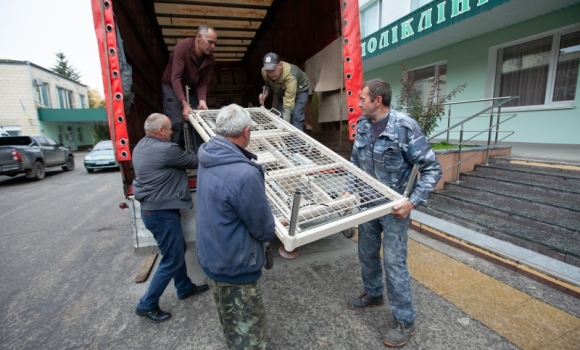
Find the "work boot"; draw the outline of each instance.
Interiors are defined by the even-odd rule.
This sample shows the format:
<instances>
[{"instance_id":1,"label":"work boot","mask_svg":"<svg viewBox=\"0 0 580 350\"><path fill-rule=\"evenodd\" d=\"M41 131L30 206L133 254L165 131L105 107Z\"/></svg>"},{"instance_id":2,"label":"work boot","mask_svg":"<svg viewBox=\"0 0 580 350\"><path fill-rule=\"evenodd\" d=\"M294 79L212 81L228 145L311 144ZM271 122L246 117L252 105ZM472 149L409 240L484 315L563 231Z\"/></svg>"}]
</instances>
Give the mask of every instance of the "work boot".
<instances>
[{"instance_id":1,"label":"work boot","mask_svg":"<svg viewBox=\"0 0 580 350\"><path fill-rule=\"evenodd\" d=\"M414 335L415 331L414 323L407 323L399 322L395 321L387 333L385 339L383 339L383 343L388 346L393 347L399 347L404 345L409 340L410 336Z\"/></svg>"},{"instance_id":2,"label":"work boot","mask_svg":"<svg viewBox=\"0 0 580 350\"><path fill-rule=\"evenodd\" d=\"M373 297L369 296L365 291L360 297L351 299L347 304L348 308L352 310L357 310L362 309L368 307L374 307L382 305L384 303L383 296Z\"/></svg>"}]
</instances>

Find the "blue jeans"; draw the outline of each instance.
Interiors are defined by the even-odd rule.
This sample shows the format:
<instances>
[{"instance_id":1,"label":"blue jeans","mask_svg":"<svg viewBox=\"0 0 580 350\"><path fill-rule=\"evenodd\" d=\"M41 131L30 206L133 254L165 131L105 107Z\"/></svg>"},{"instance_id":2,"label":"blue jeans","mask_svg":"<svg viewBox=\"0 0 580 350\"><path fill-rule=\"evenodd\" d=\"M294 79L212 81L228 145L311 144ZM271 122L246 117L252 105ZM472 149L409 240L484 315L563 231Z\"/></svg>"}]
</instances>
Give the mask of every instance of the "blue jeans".
<instances>
[{"instance_id":1,"label":"blue jeans","mask_svg":"<svg viewBox=\"0 0 580 350\"><path fill-rule=\"evenodd\" d=\"M414 322L416 315L411 290L411 282L406 262L407 258L407 232L410 219L410 215L403 219L398 219L391 215L387 215L359 225L358 253L361 266L363 283L366 293L373 297L381 296L383 292L382 271L380 258L381 232L384 232L382 244L385 270L386 274L387 294L389 303L396 321L408 323Z\"/></svg>"},{"instance_id":2,"label":"blue jeans","mask_svg":"<svg viewBox=\"0 0 580 350\"><path fill-rule=\"evenodd\" d=\"M180 219L181 215L178 209L172 210L159 210L151 211L141 210L142 218L144 225L154 236L162 255L158 268L154 275L146 292L140 300L137 309L142 310L150 310L158 306L159 299L170 282L173 278L177 294L180 298L186 295L191 289L193 284L187 274L187 269L185 260L186 244L182 233L182 229Z\"/></svg>"},{"instance_id":3,"label":"blue jeans","mask_svg":"<svg viewBox=\"0 0 580 350\"><path fill-rule=\"evenodd\" d=\"M291 115L291 124L297 128L302 131L303 127L302 123L305 118L304 110L308 99L308 91L304 91L297 94L295 100L295 105ZM283 97L280 97L278 103L278 110L282 112L283 104Z\"/></svg>"},{"instance_id":4,"label":"blue jeans","mask_svg":"<svg viewBox=\"0 0 580 350\"><path fill-rule=\"evenodd\" d=\"M163 98L163 107L165 115L170 119L172 126L172 130L171 141L178 144L181 148L185 149L185 140L183 132L185 119L183 119L181 102L179 100L171 87L162 86ZM189 121L188 124L189 130L192 136L193 149L196 154L199 148L204 141ZM194 90L190 90L190 104L194 110L199 103L197 95Z\"/></svg>"}]
</instances>

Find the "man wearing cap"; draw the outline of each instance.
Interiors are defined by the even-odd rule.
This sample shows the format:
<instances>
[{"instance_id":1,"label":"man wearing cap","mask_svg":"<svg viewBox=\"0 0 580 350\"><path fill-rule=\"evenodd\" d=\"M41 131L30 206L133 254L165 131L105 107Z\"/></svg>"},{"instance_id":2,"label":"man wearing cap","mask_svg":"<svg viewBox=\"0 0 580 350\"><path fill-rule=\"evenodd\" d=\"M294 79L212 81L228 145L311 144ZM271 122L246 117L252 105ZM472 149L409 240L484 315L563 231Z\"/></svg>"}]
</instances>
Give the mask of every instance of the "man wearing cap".
<instances>
[{"instance_id":1,"label":"man wearing cap","mask_svg":"<svg viewBox=\"0 0 580 350\"><path fill-rule=\"evenodd\" d=\"M184 143L183 126L189 115L193 111L192 107L201 110L207 110L206 97L208 87L215 62L213 51L217 42L217 34L214 28L205 24L199 26L195 37L185 39L177 43L175 47L162 77L163 106L164 112L171 121L172 127L171 141L183 147ZM190 127L193 132L194 149L196 150L203 141L194 129ZM190 87L189 105L185 94L185 85Z\"/></svg>"},{"instance_id":2,"label":"man wearing cap","mask_svg":"<svg viewBox=\"0 0 580 350\"><path fill-rule=\"evenodd\" d=\"M308 97L308 80L306 74L296 66L280 60L280 57L275 53L269 53L264 56L262 74L265 84L265 93L259 95L259 100L262 105L272 90L279 96L279 100L277 104L278 110L282 110L282 117L301 131L303 130L304 110ZM273 102L273 106L277 105Z\"/></svg>"}]
</instances>

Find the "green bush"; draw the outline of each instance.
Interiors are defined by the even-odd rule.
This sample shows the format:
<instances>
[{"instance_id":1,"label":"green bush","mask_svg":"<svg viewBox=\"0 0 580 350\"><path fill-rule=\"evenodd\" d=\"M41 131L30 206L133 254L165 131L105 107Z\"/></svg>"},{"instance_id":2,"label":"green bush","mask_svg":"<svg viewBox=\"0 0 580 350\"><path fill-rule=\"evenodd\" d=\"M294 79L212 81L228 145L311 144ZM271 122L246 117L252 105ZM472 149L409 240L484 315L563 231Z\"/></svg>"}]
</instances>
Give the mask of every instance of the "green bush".
<instances>
[{"instance_id":1,"label":"green bush","mask_svg":"<svg viewBox=\"0 0 580 350\"><path fill-rule=\"evenodd\" d=\"M424 133L427 138L437 126L445 112L445 107L443 104L465 89L468 83L464 83L458 86L449 93L436 99L435 97L436 93L439 96L439 75L436 75L426 104L423 104L420 93L415 85L417 80L413 73L408 71L404 65L401 65L403 72L403 78L401 79L402 87L396 101L397 105L396 109L402 110L406 110L407 114L418 122Z\"/></svg>"}]
</instances>

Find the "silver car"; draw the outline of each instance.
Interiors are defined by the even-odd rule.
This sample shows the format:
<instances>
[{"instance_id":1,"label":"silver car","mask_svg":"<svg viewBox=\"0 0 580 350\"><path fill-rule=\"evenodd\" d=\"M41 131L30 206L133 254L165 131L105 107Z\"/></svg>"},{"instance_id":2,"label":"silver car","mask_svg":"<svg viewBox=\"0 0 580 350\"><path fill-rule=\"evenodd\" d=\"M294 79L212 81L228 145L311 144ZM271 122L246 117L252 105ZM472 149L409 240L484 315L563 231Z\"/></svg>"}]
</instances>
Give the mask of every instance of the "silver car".
<instances>
[{"instance_id":1,"label":"silver car","mask_svg":"<svg viewBox=\"0 0 580 350\"><path fill-rule=\"evenodd\" d=\"M115 159L115 156L113 148L112 141L108 140L98 142L93 149L89 149L90 153L85 156L84 161L84 165L88 173L93 173L95 169L115 168L119 168L119 166Z\"/></svg>"}]
</instances>

